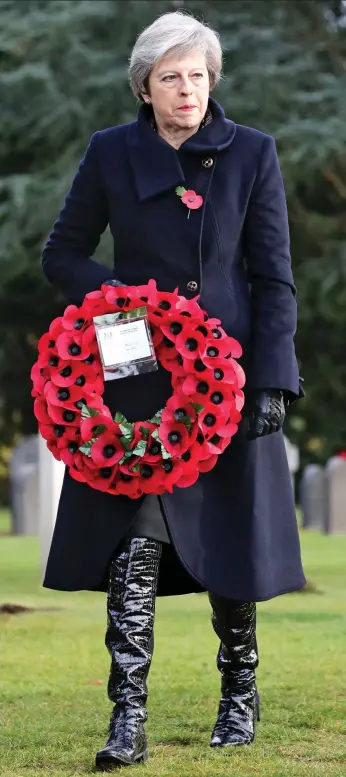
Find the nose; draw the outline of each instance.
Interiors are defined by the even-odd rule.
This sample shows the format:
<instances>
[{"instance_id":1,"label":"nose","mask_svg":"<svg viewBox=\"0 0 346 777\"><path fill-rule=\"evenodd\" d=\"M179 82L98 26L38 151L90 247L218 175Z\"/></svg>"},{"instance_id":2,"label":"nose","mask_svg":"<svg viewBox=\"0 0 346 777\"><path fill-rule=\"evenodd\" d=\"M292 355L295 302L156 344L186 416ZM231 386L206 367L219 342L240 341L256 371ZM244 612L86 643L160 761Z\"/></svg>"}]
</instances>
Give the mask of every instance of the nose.
<instances>
[{"instance_id":1,"label":"nose","mask_svg":"<svg viewBox=\"0 0 346 777\"><path fill-rule=\"evenodd\" d=\"M192 93L192 86L188 76L182 76L180 90L182 95L187 96L191 95Z\"/></svg>"}]
</instances>

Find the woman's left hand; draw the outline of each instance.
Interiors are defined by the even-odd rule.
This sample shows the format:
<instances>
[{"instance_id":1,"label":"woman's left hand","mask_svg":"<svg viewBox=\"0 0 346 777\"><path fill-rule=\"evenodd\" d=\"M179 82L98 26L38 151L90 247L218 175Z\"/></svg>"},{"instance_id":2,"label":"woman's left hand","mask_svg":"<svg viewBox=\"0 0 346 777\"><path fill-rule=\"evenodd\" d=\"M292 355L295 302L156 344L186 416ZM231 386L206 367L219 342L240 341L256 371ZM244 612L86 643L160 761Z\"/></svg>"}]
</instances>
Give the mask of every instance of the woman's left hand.
<instances>
[{"instance_id":1,"label":"woman's left hand","mask_svg":"<svg viewBox=\"0 0 346 777\"><path fill-rule=\"evenodd\" d=\"M266 390L261 390L254 392L248 401L249 427L247 435L247 440L252 440L279 431L283 426L286 414L285 407L284 394L282 390L270 389Z\"/></svg>"}]
</instances>

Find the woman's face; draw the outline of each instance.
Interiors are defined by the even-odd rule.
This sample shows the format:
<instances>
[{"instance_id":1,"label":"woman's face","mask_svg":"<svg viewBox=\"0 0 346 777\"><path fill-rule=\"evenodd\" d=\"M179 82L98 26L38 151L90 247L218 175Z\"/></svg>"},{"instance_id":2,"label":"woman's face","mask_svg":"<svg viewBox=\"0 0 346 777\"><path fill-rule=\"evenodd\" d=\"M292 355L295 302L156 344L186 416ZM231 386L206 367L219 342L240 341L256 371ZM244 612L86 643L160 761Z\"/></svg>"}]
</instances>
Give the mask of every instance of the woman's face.
<instances>
[{"instance_id":1,"label":"woman's face","mask_svg":"<svg viewBox=\"0 0 346 777\"><path fill-rule=\"evenodd\" d=\"M204 55L196 52L188 55L181 60L173 56L160 60L154 67L149 78L149 93L157 123L163 126L173 126L179 129L191 129L199 126L207 110L209 94L209 76Z\"/></svg>"}]
</instances>

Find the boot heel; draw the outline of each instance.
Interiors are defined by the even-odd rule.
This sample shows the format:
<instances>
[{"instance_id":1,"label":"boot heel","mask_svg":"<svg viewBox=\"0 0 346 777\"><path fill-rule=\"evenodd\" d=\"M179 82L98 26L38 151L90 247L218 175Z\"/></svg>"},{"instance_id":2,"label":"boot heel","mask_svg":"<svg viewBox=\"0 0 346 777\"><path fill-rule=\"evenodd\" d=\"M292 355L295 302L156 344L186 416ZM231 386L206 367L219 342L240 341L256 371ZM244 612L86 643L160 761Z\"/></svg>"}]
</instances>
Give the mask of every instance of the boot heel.
<instances>
[{"instance_id":1,"label":"boot heel","mask_svg":"<svg viewBox=\"0 0 346 777\"><path fill-rule=\"evenodd\" d=\"M260 697L257 689L256 688L255 703L255 707L256 719L259 723L261 719L260 708Z\"/></svg>"},{"instance_id":2,"label":"boot heel","mask_svg":"<svg viewBox=\"0 0 346 777\"><path fill-rule=\"evenodd\" d=\"M148 750L146 750L137 758L135 760L136 763L147 762L149 757Z\"/></svg>"}]
</instances>

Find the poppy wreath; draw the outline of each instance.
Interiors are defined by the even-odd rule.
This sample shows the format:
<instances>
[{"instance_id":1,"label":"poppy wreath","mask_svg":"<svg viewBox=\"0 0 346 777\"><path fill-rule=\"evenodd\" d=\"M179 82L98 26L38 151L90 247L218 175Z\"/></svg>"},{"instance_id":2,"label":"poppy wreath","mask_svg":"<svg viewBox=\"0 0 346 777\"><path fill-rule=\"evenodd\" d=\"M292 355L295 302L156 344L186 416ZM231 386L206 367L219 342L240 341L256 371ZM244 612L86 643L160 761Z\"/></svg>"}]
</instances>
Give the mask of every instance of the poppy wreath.
<instances>
[{"instance_id":1,"label":"poppy wreath","mask_svg":"<svg viewBox=\"0 0 346 777\"><path fill-rule=\"evenodd\" d=\"M199 305L198 296L189 300L178 294L178 288L172 293L159 291L153 279L147 285L114 287L104 284L100 289L87 294L81 306L69 305L62 316L53 320L48 331L38 341L38 358L31 371L33 385L34 409L40 432L53 456L65 463L72 478L98 490L116 495L122 494L134 499L149 493L160 495L176 486L187 487L195 483L200 474L210 471L237 431L244 402L244 371L237 361L242 353L241 345L223 330L219 319L210 317ZM103 371L92 317L116 312L127 311L145 304L157 360L171 374L172 394L164 407L149 420L130 422L118 411L113 418L102 397L104 390Z\"/></svg>"}]
</instances>

